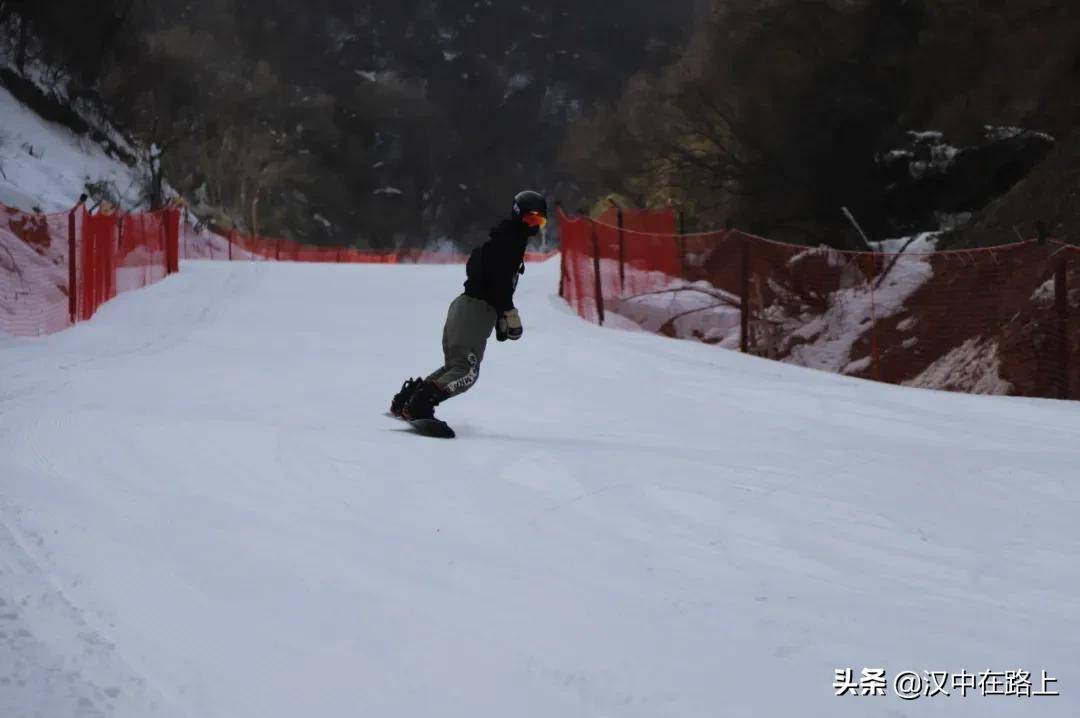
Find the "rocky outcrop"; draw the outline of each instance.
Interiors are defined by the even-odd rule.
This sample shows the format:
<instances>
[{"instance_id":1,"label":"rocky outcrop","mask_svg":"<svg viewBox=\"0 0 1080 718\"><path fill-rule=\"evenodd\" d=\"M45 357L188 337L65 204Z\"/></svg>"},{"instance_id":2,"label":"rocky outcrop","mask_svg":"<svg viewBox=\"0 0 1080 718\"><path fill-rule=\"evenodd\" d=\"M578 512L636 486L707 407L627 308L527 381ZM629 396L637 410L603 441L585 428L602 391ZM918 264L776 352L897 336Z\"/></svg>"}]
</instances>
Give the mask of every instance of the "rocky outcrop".
<instances>
[{"instance_id":1,"label":"rocky outcrop","mask_svg":"<svg viewBox=\"0 0 1080 718\"><path fill-rule=\"evenodd\" d=\"M982 246L1016 241L1018 237L1032 237L1043 233L1073 244L1080 244L1080 132L1074 132L1050 152L1044 161L1005 194L991 202L977 214L975 221L960 231L952 246Z\"/></svg>"},{"instance_id":2,"label":"rocky outcrop","mask_svg":"<svg viewBox=\"0 0 1080 718\"><path fill-rule=\"evenodd\" d=\"M968 215L978 211L1008 192L1035 169L1053 148L1055 138L1038 131L987 126L982 143L966 147L951 146L940 132L909 132L909 144L883 154L878 159L885 181L885 213L888 233L892 236L904 236L949 223L949 215Z\"/></svg>"}]
</instances>

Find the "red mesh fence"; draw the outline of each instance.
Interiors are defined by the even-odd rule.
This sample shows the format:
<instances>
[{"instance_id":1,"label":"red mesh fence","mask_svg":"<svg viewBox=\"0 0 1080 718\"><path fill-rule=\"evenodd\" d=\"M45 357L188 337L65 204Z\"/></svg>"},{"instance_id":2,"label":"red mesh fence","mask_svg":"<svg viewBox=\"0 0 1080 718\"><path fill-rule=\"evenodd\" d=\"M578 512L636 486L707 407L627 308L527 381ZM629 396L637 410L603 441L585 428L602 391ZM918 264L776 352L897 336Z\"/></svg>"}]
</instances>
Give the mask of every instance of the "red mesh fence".
<instances>
[{"instance_id":1,"label":"red mesh fence","mask_svg":"<svg viewBox=\"0 0 1080 718\"><path fill-rule=\"evenodd\" d=\"M102 304L118 294L156 282L178 267L179 211L171 210L155 213L122 215L92 214L80 205L70 212L46 215L23 212L0 205L0 332L16 336L39 336L55 332L90 318Z\"/></svg>"},{"instance_id":2,"label":"red mesh fence","mask_svg":"<svg viewBox=\"0 0 1080 718\"><path fill-rule=\"evenodd\" d=\"M69 224L75 223L74 232L81 231L81 216L67 213L43 215L27 213L0 205L0 333L17 336L38 336L52 333L70 326L72 319L69 266Z\"/></svg>"},{"instance_id":3,"label":"red mesh fence","mask_svg":"<svg viewBox=\"0 0 1080 718\"><path fill-rule=\"evenodd\" d=\"M115 267L118 239L118 219L110 215L95 215L83 214L83 234L78 242L81 248L76 257L76 268L78 280L77 302L77 316L80 321L89 320L100 306L116 294Z\"/></svg>"},{"instance_id":4,"label":"red mesh fence","mask_svg":"<svg viewBox=\"0 0 1080 718\"><path fill-rule=\"evenodd\" d=\"M82 232L75 237L76 251L77 302L76 313L78 321L89 320L101 305L121 293L146 287L164 278L169 272L170 266L179 256L175 244L179 234L180 212L176 210L118 215L104 214L92 215L80 207Z\"/></svg>"},{"instance_id":5,"label":"red mesh fence","mask_svg":"<svg viewBox=\"0 0 1080 718\"><path fill-rule=\"evenodd\" d=\"M1080 394L1080 337L1075 318L1080 306L1080 248L1051 240L1042 244L1034 240L980 250L936 252L925 235L895 253L859 253L778 243L735 230L683 235L674 232L671 212L659 212L651 229L639 230L613 210L597 219L559 216L563 248L561 294L586 320L604 322L628 321L666 335L699 340L790 363L894 383L960 391L1064 398Z\"/></svg>"},{"instance_id":6,"label":"red mesh fence","mask_svg":"<svg viewBox=\"0 0 1080 718\"><path fill-rule=\"evenodd\" d=\"M558 213L562 248L562 269L561 292L582 316L592 321L603 321L605 312L604 299L644 295L666 289L682 270L679 244L669 241L676 231L676 215L673 211L622 210L612 207L595 222L586 218L566 216L560 209Z\"/></svg>"},{"instance_id":7,"label":"red mesh fence","mask_svg":"<svg viewBox=\"0 0 1080 718\"><path fill-rule=\"evenodd\" d=\"M186 259L208 259L234 261L273 261L354 264L464 264L469 254L439 252L412 248L398 249L359 249L350 247L304 244L292 240L250 235L234 230L226 234L215 233L203 226L196 227L189 220L181 224L179 244L180 256ZM556 251L546 252L527 252L524 259L528 262L545 261L555 255Z\"/></svg>"},{"instance_id":8,"label":"red mesh fence","mask_svg":"<svg viewBox=\"0 0 1080 718\"><path fill-rule=\"evenodd\" d=\"M168 240L178 229L178 213L127 214L121 222L119 239L115 262L117 291L122 292L145 287L164 278L169 270Z\"/></svg>"}]
</instances>

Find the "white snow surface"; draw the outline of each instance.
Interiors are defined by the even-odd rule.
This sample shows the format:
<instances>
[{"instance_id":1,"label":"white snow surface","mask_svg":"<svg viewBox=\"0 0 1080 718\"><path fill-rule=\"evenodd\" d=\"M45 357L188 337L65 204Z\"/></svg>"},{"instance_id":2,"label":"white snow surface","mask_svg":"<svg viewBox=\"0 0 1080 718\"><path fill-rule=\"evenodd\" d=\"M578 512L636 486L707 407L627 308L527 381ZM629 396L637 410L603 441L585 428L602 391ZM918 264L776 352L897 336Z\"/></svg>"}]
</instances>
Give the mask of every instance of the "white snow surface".
<instances>
[{"instance_id":1,"label":"white snow surface","mask_svg":"<svg viewBox=\"0 0 1080 718\"><path fill-rule=\"evenodd\" d=\"M265 718L305 716L486 717L1074 716L1080 714L1080 536L1076 438L1080 433L1080 404L944 393L871 383L640 332L603 329L580 320L551 293L558 280L558 259L530 268L516 297L527 329L521 342L491 343L477 387L439 408L460 434L455 442L421 438L383 413L404 376L435 369L445 308L460 289L461 267L185 262L179 275L107 303L93 320L44 339L0 341L0 715ZM923 671L1048 670L1062 695L1050 698L834 697L834 670L843 667Z\"/></svg>"}]
</instances>

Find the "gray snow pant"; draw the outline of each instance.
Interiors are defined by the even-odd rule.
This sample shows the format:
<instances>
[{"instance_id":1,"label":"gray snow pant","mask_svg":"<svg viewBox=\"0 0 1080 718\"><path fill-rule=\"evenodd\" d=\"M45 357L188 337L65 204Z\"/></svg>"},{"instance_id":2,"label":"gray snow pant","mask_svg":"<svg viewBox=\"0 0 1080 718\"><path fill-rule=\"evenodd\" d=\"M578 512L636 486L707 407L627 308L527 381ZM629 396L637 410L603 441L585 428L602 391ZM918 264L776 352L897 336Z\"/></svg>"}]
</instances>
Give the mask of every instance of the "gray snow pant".
<instances>
[{"instance_id":1,"label":"gray snow pant","mask_svg":"<svg viewBox=\"0 0 1080 718\"><path fill-rule=\"evenodd\" d=\"M462 294L451 303L444 328L442 343L444 355L444 365L427 377L451 396L465 392L476 382L488 339L495 328L497 317L496 311L488 302Z\"/></svg>"}]
</instances>

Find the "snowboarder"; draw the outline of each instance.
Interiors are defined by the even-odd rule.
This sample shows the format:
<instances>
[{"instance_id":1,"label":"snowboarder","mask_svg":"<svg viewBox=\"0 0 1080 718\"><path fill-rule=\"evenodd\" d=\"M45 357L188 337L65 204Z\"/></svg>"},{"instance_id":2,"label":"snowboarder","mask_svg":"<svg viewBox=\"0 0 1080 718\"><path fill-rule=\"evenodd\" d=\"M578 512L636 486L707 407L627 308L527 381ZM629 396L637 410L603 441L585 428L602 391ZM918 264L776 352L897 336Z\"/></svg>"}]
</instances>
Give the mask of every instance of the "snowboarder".
<instances>
[{"instance_id":1,"label":"snowboarder","mask_svg":"<svg viewBox=\"0 0 1080 718\"><path fill-rule=\"evenodd\" d=\"M514 197L511 219L502 221L491 230L489 240L472 252L466 266L467 277L463 293L450 304L442 339L444 365L425 378L411 378L405 381L399 393L393 398L390 410L393 415L414 422L429 422L416 428L432 430L431 422L438 422L441 435L454 436L448 427L434 418L434 408L447 399L465 392L476 383L488 339L494 329L499 342L520 339L523 333L522 322L512 300L519 276L524 273L525 244L547 224L547 204L543 196L534 191L522 191Z\"/></svg>"}]
</instances>

